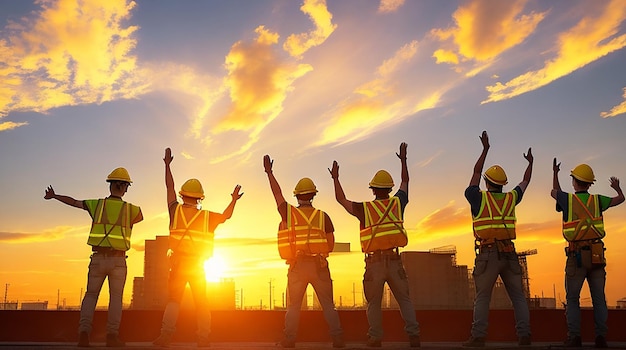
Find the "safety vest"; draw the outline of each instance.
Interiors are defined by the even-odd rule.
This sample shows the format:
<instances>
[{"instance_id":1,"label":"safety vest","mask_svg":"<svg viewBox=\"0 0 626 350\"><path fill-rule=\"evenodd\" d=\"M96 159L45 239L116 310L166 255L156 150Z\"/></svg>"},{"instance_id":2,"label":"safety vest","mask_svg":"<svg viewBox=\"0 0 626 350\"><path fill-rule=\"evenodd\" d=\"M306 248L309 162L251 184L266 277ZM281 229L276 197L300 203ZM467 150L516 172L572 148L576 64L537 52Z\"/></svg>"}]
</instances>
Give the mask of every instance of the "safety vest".
<instances>
[{"instance_id":1,"label":"safety vest","mask_svg":"<svg viewBox=\"0 0 626 350\"><path fill-rule=\"evenodd\" d=\"M89 200L84 201L92 218L92 224L88 239L87 244L92 246L109 247L118 250L126 251L130 249L131 245L130 241L134 220L140 212L140 208L124 201L119 199L105 198L107 199Z\"/></svg>"},{"instance_id":2,"label":"safety vest","mask_svg":"<svg viewBox=\"0 0 626 350\"><path fill-rule=\"evenodd\" d=\"M568 211L567 220L563 222L563 236L568 242L602 239L605 235L603 219L600 208L600 201L598 195L589 195L586 205L576 194L568 193Z\"/></svg>"},{"instance_id":3,"label":"safety vest","mask_svg":"<svg viewBox=\"0 0 626 350\"><path fill-rule=\"evenodd\" d=\"M403 221L401 211L401 204L398 197L394 196L387 199L364 202L364 212L365 218L364 227L360 232L360 237L362 252L369 253L379 250L384 250L399 247L403 247L407 245L408 241L407 233L403 226Z\"/></svg>"},{"instance_id":4,"label":"safety vest","mask_svg":"<svg viewBox=\"0 0 626 350\"><path fill-rule=\"evenodd\" d=\"M277 236L278 250L282 259L292 259L296 257L299 251L304 255L327 254L330 252L328 245L327 234L325 230L325 212L316 209L309 215L300 209L287 203L287 221L281 222Z\"/></svg>"},{"instance_id":5,"label":"safety vest","mask_svg":"<svg viewBox=\"0 0 626 350\"><path fill-rule=\"evenodd\" d=\"M209 232L209 211L205 210L194 210L192 218L188 220L183 209L183 205L177 204L175 211L173 220L171 220L170 226L169 247L173 250L174 254L188 256L198 256L210 258L213 254L213 250L214 232Z\"/></svg>"},{"instance_id":6,"label":"safety vest","mask_svg":"<svg viewBox=\"0 0 626 350\"><path fill-rule=\"evenodd\" d=\"M512 240L516 238L515 227L516 218L515 213L515 208L518 196L517 191L495 194L488 191L482 191L481 205L478 214L473 217L473 229L476 240L482 243L492 243L497 240Z\"/></svg>"}]
</instances>

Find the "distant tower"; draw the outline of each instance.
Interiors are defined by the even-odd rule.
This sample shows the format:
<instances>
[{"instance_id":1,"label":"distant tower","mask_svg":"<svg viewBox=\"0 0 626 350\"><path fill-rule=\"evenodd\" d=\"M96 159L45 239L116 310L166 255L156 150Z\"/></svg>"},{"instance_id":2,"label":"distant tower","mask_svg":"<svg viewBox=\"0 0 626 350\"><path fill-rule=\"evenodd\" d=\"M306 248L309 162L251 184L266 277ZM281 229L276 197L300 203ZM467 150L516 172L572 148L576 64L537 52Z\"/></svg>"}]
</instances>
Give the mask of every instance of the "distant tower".
<instances>
[{"instance_id":1,"label":"distant tower","mask_svg":"<svg viewBox=\"0 0 626 350\"><path fill-rule=\"evenodd\" d=\"M522 285L525 296L527 300L530 300L530 293L529 278L528 267L527 263L526 256L533 255L537 254L537 249L533 249L529 250L522 251L517 253L519 261L522 271Z\"/></svg>"}]
</instances>

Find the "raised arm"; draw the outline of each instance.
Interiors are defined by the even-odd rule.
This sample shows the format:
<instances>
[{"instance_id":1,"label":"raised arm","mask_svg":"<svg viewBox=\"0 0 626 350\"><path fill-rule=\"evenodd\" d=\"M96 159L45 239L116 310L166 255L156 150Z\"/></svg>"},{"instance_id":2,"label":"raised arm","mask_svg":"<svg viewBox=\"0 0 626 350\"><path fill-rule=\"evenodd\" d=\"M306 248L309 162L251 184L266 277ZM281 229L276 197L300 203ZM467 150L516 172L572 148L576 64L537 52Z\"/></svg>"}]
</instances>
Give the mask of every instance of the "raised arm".
<instances>
[{"instance_id":1,"label":"raised arm","mask_svg":"<svg viewBox=\"0 0 626 350\"><path fill-rule=\"evenodd\" d=\"M557 192L562 190L559 181L558 174L560 170L560 166L561 164L559 161L557 164L557 160L556 156L553 160L553 188L551 191L551 195L555 200L557 197Z\"/></svg>"},{"instance_id":2,"label":"raised arm","mask_svg":"<svg viewBox=\"0 0 626 350\"><path fill-rule=\"evenodd\" d=\"M483 147L483 149L474 167L473 173L470 182L470 186L477 186L480 184L480 180L482 172L488 151L490 147L489 140L488 136L486 131L483 131L480 137L481 142Z\"/></svg>"},{"instance_id":3,"label":"raised arm","mask_svg":"<svg viewBox=\"0 0 626 350\"><path fill-rule=\"evenodd\" d=\"M333 179L335 193L335 197L338 203L343 206L348 213L355 215L353 211L353 202L347 199L344 192L341 184L339 180L339 166L337 161L333 161L332 169L328 169Z\"/></svg>"},{"instance_id":4,"label":"raised arm","mask_svg":"<svg viewBox=\"0 0 626 350\"><path fill-rule=\"evenodd\" d=\"M281 189L273 173L272 166L273 168L273 161L269 155L265 155L263 159L264 166L264 170L267 174L271 189L277 205L277 207L286 202Z\"/></svg>"},{"instance_id":5,"label":"raised arm","mask_svg":"<svg viewBox=\"0 0 626 350\"><path fill-rule=\"evenodd\" d=\"M615 206L621 204L625 199L624 195L621 188L620 187L619 183L619 179L615 177L611 177L610 180L610 186L616 191L618 195L615 197L611 198L611 201L609 207Z\"/></svg>"},{"instance_id":6,"label":"raised arm","mask_svg":"<svg viewBox=\"0 0 626 350\"><path fill-rule=\"evenodd\" d=\"M404 191L408 196L408 190L409 176L407 164L407 145L405 142L401 142L399 150L399 153L395 153L401 161L401 183L399 189Z\"/></svg>"},{"instance_id":7,"label":"raised arm","mask_svg":"<svg viewBox=\"0 0 626 350\"><path fill-rule=\"evenodd\" d=\"M224 220L230 219L232 215L234 210L235 205L238 199L239 199L243 196L243 192L240 193L241 186L240 185L236 185L231 195L232 198L231 201L222 214L224 216Z\"/></svg>"},{"instance_id":8,"label":"raised arm","mask_svg":"<svg viewBox=\"0 0 626 350\"><path fill-rule=\"evenodd\" d=\"M173 159L170 148L166 148L165 155L163 159L165 164L165 180L167 196L167 201L168 207L171 203L176 201L176 197L175 186L173 176L171 170L170 165Z\"/></svg>"},{"instance_id":9,"label":"raised arm","mask_svg":"<svg viewBox=\"0 0 626 350\"><path fill-rule=\"evenodd\" d=\"M45 194L44 198L47 200L51 199L55 199L65 204L78 208L84 209L83 201L81 200L77 200L71 197L64 195L60 195L56 194L52 186L50 186L45 190Z\"/></svg>"},{"instance_id":10,"label":"raised arm","mask_svg":"<svg viewBox=\"0 0 626 350\"><path fill-rule=\"evenodd\" d=\"M522 190L523 193L526 189L531 180L533 164L534 158L532 154L532 150L533 149L529 148L527 153L523 154L524 158L528 161L528 164L524 174L522 182L518 185Z\"/></svg>"}]
</instances>

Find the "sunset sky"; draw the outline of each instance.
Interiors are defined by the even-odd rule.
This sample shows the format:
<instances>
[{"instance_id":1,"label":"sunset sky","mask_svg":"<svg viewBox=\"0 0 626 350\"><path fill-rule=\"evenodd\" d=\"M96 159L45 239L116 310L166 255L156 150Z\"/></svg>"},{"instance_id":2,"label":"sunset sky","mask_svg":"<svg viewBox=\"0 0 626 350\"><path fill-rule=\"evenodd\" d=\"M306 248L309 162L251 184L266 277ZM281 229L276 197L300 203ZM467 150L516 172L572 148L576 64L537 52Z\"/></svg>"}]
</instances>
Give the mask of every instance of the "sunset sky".
<instances>
[{"instance_id":1,"label":"sunset sky","mask_svg":"<svg viewBox=\"0 0 626 350\"><path fill-rule=\"evenodd\" d=\"M0 4L0 259L0 282L8 291L8 300L46 300L56 306L57 296L76 306L86 282L90 248L86 243L91 220L86 212L43 197L46 186L80 200L108 196L107 175L115 167L126 166L134 183L124 198L142 208L144 219L133 231L124 301L130 303L133 277L143 276L144 240L168 233L163 157L165 148L172 147L172 168L177 190L187 178L199 178L205 189L204 209L223 212L237 183L245 194L237 204L232 218L216 230L216 254L225 264L221 277L233 278L248 307L268 303L271 281L277 305L286 286L287 267L278 255L275 239L279 217L261 159L267 153L274 159L274 172L289 203L296 204L291 192L300 177L311 177L320 190L313 204L328 213L334 222L337 242L351 242L352 252L335 254L329 259L337 304L352 305L354 285L359 305L364 264L358 241L358 222L336 202L328 169L337 159L344 189L349 200L362 201L373 199L367 184L378 169L387 169L399 185L401 164L395 154L401 142L408 142L409 202L404 216L410 244L403 250L425 250L455 244L458 264L473 267L474 250L469 205L463 195L482 147L478 136L486 129L492 146L485 165L500 164L508 172L508 191L521 181L527 163L523 155L531 146L536 159L532 180L518 208L517 250L538 249L538 254L529 257L531 295L564 298L563 272L565 261L560 216L551 197L553 156L561 162L561 186L571 191L569 170L583 161L593 167L597 180L591 191L615 197L608 178L618 176L626 190L626 2L622 0L485 1L397 0L285 0L155 1L3 0ZM606 211L607 300L610 306L626 296L626 204ZM107 305L109 291L105 288L99 304ZM590 304L586 284L581 302Z\"/></svg>"}]
</instances>

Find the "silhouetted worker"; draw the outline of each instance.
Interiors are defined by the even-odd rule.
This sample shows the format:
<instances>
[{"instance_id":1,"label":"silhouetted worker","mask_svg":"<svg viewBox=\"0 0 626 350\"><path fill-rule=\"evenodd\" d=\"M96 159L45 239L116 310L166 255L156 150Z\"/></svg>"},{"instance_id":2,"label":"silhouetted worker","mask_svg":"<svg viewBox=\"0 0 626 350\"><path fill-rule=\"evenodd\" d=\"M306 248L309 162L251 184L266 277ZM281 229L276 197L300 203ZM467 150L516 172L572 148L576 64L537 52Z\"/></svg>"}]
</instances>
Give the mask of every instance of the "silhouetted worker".
<instances>
[{"instance_id":1,"label":"silhouetted worker","mask_svg":"<svg viewBox=\"0 0 626 350\"><path fill-rule=\"evenodd\" d=\"M521 201L532 175L533 157L530 147L524 157L528 162L522 181L510 192L503 193L503 186L508 183L505 171L498 165L494 165L487 169L483 176L488 191L481 191L479 185L484 163L490 146L487 132L483 131L480 137L483 149L474 167L473 174L468 187L465 191L465 196L471 207L476 255L473 273L476 292L471 337L461 345L468 347L484 347L487 333L489 308L493 287L498 277L502 279L508 295L513 305L516 322L516 330L520 347L531 345L529 309L522 285L522 271L513 241L516 237L515 228L516 219L515 208Z\"/></svg>"},{"instance_id":2,"label":"silhouetted worker","mask_svg":"<svg viewBox=\"0 0 626 350\"><path fill-rule=\"evenodd\" d=\"M312 202L317 192L316 186L310 178L301 178L293 191L299 206L293 206L286 201L272 170L273 162L267 154L263 157L264 167L282 220L279 227L278 240L279 253L289 266L288 275L288 304L285 320L284 337L279 344L285 348L294 348L299 323L301 304L309 283L313 286L323 310L324 317L329 327L334 348L344 348L343 333L337 311L334 306L332 282L328 265L327 258L334 247L334 227L330 218L326 213L313 207Z\"/></svg>"},{"instance_id":3,"label":"silhouetted worker","mask_svg":"<svg viewBox=\"0 0 626 350\"><path fill-rule=\"evenodd\" d=\"M369 184L375 199L369 202L355 202L347 200L339 179L339 167L337 161L333 162L332 169L329 170L334 181L335 195L337 201L345 208L347 212L356 217L360 223L360 238L362 250L365 254L365 271L363 279L363 285L367 306L367 317L369 325L367 347L381 347L383 335L382 320L382 300L385 282L388 284L399 305L401 314L405 322L405 330L409 337L411 347L420 347L419 327L414 308L409 296L409 287L407 277L399 253L399 247L405 247L408 241L407 234L403 226L403 214L408 201L408 189L409 177L407 165L407 143L401 143L397 155L401 162L401 183L398 191L391 198L389 195L394 185L391 175L386 170L379 170Z\"/></svg>"},{"instance_id":4,"label":"silhouetted worker","mask_svg":"<svg viewBox=\"0 0 626 350\"><path fill-rule=\"evenodd\" d=\"M154 345L166 347L170 344L175 328L185 287L189 283L196 308L197 318L197 347L210 347L210 335L211 317L206 294L206 277L203 263L213 255L214 232L217 226L224 222L232 216L236 202L244 194L239 192L240 186L236 185L231 195L232 199L222 214L200 209L200 204L205 195L201 183L196 179L189 179L182 186L179 192L183 203L177 201L174 182L170 167L173 158L170 148L166 148L163 160L165 164L165 180L170 221L169 251L170 269L168 285L169 291L168 303L164 312L160 336L153 341Z\"/></svg>"},{"instance_id":5,"label":"silhouetted worker","mask_svg":"<svg viewBox=\"0 0 626 350\"><path fill-rule=\"evenodd\" d=\"M86 210L92 218L92 224L87 244L93 247L89 266L87 288L81 307L79 326L79 347L89 347L89 335L92 330L92 322L97 302L104 280L108 277L109 290L110 294L108 309L106 347L121 347L126 344L119 339L119 330L122 314L122 305L123 291L127 275L126 252L131 246L130 242L133 225L143 220L141 208L121 200L132 182L126 169L121 167L113 170L108 176L106 180L109 184L110 196L100 199L78 200L68 196L56 194L52 186L47 187L44 199L55 199L70 206Z\"/></svg>"},{"instance_id":6,"label":"silhouetted worker","mask_svg":"<svg viewBox=\"0 0 626 350\"><path fill-rule=\"evenodd\" d=\"M619 183L619 179L615 177L610 177L610 186L617 192L617 196L611 197L595 194L591 194L587 191L596 180L592 168L586 164L580 164L571 170L572 184L575 193L567 193L562 191L559 183L558 174L560 170L560 165L554 157L553 164L553 188L550 195L556 199L556 210L562 212L563 228L563 235L568 243L565 252L567 257L565 269L566 313L568 336L565 342L566 347L582 347L581 330L581 318L579 298L583 283L587 280L591 295L594 314L595 332L595 348L607 348L606 334L608 329L606 323L608 315L605 293L606 274L605 267L604 244L602 240L605 236L603 217L603 212L609 208L621 204L625 198Z\"/></svg>"}]
</instances>

